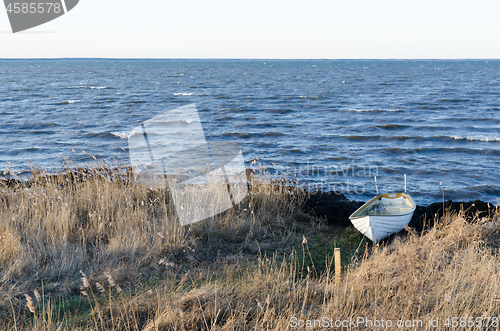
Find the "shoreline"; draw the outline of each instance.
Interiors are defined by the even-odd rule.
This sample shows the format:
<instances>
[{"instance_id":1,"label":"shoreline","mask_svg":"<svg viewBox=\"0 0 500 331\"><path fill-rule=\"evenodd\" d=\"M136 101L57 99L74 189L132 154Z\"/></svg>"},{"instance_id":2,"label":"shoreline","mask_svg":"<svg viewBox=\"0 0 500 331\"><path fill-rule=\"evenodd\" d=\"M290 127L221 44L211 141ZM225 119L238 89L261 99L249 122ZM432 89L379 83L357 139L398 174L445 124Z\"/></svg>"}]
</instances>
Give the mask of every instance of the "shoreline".
<instances>
[{"instance_id":1,"label":"shoreline","mask_svg":"<svg viewBox=\"0 0 500 331\"><path fill-rule=\"evenodd\" d=\"M363 205L366 201L349 200L342 192L330 191L326 192L320 191L304 191L304 189L298 186L283 185L292 190L297 190L306 195L302 206L302 210L310 215L325 219L328 224L345 228L353 226L348 217L357 209ZM417 205L409 226L420 232L427 226L433 226L434 220L443 216L443 205L446 212L451 212L458 213L463 209L466 220L471 220L476 216L483 217L493 215L498 208L498 206L476 199L472 201L456 201L450 200L435 202L425 205ZM94 169L82 168L78 168L58 174L51 174L40 172L36 172L34 177L32 172L30 180L26 181L21 181L17 179L11 178L0 177L0 188L16 189L18 187L26 188L35 185L43 184L50 180L59 179L66 181L78 182L90 177L99 177L100 179L113 178L116 173L116 168L99 167ZM121 180L128 181L133 177L131 170L127 166L125 173L121 173Z\"/></svg>"},{"instance_id":2,"label":"shoreline","mask_svg":"<svg viewBox=\"0 0 500 331\"><path fill-rule=\"evenodd\" d=\"M435 220L443 216L443 205L446 212L450 212L459 213L462 209L466 220L472 220L475 216L484 217L494 214L498 207L489 203L477 199L473 201L456 201L450 200L432 203L428 205L417 205L409 226L420 232L427 226L432 226ZM352 227L349 216L366 202L362 201L349 200L342 192L329 192L317 192L308 196L303 207L304 211L312 214L317 217L325 218L330 225L335 225L343 227Z\"/></svg>"}]
</instances>

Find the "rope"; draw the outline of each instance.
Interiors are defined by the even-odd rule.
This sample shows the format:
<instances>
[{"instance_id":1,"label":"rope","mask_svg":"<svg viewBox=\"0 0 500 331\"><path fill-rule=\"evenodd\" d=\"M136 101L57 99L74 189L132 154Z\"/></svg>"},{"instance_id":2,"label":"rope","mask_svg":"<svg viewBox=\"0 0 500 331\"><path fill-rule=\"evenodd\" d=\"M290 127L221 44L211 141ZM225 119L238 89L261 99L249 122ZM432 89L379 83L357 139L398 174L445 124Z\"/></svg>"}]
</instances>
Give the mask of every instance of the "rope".
<instances>
[{"instance_id":1,"label":"rope","mask_svg":"<svg viewBox=\"0 0 500 331\"><path fill-rule=\"evenodd\" d=\"M357 255L359 251L359 249L363 241L366 236L364 233L363 236L354 254L351 258L351 263L349 264L353 265L355 260L356 261L358 260Z\"/></svg>"}]
</instances>

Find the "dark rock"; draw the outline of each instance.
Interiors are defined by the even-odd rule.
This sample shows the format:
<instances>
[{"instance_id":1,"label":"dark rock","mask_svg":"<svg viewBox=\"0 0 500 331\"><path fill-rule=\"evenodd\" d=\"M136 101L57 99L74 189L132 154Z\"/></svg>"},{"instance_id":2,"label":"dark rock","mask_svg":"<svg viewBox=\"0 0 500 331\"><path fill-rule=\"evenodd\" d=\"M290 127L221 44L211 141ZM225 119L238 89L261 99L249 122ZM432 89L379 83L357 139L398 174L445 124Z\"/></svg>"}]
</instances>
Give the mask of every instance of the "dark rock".
<instances>
[{"instance_id":1,"label":"dark rock","mask_svg":"<svg viewBox=\"0 0 500 331\"><path fill-rule=\"evenodd\" d=\"M363 202L352 201L347 199L341 192L309 192L303 208L305 212L309 213L317 217L325 218L329 224L347 227L352 226L349 217L353 212L361 206Z\"/></svg>"},{"instance_id":2,"label":"dark rock","mask_svg":"<svg viewBox=\"0 0 500 331\"><path fill-rule=\"evenodd\" d=\"M454 202L450 200L444 203L444 207L445 211L457 214L463 209L466 220L470 221L474 219L474 217L480 217L489 216L493 214L495 210L495 206L485 202L478 200L470 202ZM436 220L443 216L443 202L437 202L426 206L417 206L409 226L414 228L421 232L424 226L432 226Z\"/></svg>"},{"instance_id":3,"label":"dark rock","mask_svg":"<svg viewBox=\"0 0 500 331\"><path fill-rule=\"evenodd\" d=\"M355 210L362 206L364 202L354 201L349 200L340 192L309 192L303 207L304 212L308 213L314 216L327 219L328 224L346 227L352 226L349 217ZM470 221L477 216L482 217L492 215L495 210L495 206L479 200L468 202L454 202L450 200L445 202L445 211L455 213L459 213L462 209L467 220ZM443 215L443 202L437 202L426 206L417 206L409 226L420 232L423 230L424 226L432 226L435 220L439 218Z\"/></svg>"},{"instance_id":4,"label":"dark rock","mask_svg":"<svg viewBox=\"0 0 500 331\"><path fill-rule=\"evenodd\" d=\"M9 179L4 178L0 178L0 187L5 187L13 189L18 187L22 185L22 182L16 179L9 178Z\"/></svg>"}]
</instances>

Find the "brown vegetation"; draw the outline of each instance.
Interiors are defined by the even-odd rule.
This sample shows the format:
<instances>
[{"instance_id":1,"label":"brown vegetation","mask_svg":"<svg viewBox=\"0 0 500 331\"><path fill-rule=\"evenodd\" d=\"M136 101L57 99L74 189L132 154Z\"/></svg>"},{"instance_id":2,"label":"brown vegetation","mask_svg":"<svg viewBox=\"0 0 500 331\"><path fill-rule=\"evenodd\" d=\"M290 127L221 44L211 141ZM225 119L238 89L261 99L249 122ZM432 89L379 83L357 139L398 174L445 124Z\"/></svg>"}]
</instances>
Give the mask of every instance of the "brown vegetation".
<instances>
[{"instance_id":1,"label":"brown vegetation","mask_svg":"<svg viewBox=\"0 0 500 331\"><path fill-rule=\"evenodd\" d=\"M359 317L375 320L423 320L422 329L426 329L429 318L440 318L438 330L450 329L444 325L447 317L498 317L500 313L500 262L499 257L500 221L496 215L467 222L462 214L447 214L421 235L410 233L379 247L370 245L361 261L347 265L339 286L335 287L330 258L333 252L315 252L308 249L329 225L300 211L305 196L298 190L288 188L287 183L273 183L264 175L254 177L249 197L237 207L219 216L184 228L176 222L175 213L166 191L143 188L120 178L117 173L101 172L97 169L77 175L69 170L65 175L48 177L34 171L30 186L3 187L0 194L0 330L291 330L291 321L332 319L341 321ZM324 268L315 268L318 254L323 254ZM366 329L364 323L351 329ZM419 329L418 323L410 329Z\"/></svg>"}]
</instances>

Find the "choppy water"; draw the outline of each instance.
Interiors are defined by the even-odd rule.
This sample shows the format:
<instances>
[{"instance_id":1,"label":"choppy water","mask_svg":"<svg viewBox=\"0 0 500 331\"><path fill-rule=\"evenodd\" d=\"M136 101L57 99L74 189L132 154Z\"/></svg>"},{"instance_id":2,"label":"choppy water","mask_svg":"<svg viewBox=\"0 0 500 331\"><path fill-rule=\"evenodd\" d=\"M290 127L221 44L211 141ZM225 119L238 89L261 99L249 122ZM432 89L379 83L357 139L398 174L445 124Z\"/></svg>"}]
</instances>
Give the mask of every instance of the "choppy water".
<instances>
[{"instance_id":1,"label":"choppy water","mask_svg":"<svg viewBox=\"0 0 500 331\"><path fill-rule=\"evenodd\" d=\"M271 170L296 172L301 181L320 185L325 189L343 189L351 199L366 199L375 193L372 175L378 174L378 182L398 182L379 186L381 191L402 190L403 174L408 175L408 189L420 205L442 199L439 181L443 183L446 199L468 200L479 198L493 203L500 194L500 61L416 61L344 60L340 61L216 60L0 60L0 170L12 168L24 173L30 165L61 168L65 156L84 164L91 156L128 159L126 133L143 121L177 106L196 103L208 140L228 140L240 142L248 167L256 157Z\"/></svg>"}]
</instances>

